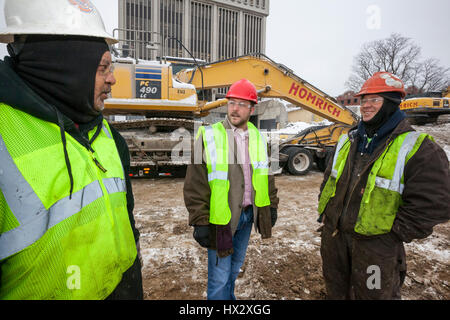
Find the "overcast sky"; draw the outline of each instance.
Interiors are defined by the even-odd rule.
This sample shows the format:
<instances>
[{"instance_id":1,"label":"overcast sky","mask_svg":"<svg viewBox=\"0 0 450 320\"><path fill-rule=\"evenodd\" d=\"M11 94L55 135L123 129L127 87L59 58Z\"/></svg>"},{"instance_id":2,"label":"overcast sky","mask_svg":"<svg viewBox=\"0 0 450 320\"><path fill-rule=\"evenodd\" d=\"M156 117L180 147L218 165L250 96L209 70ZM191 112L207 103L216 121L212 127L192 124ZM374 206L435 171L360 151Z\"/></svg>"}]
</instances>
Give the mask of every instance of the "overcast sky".
<instances>
[{"instance_id":1,"label":"overcast sky","mask_svg":"<svg viewBox=\"0 0 450 320\"><path fill-rule=\"evenodd\" d=\"M446 67L450 67L449 15L450 11L450 0L288 0L270 0L270 15L267 20L266 53L270 58L289 67L299 76L332 96L336 96L346 91L345 82L350 74L354 56L358 53L365 42L386 38L394 31L410 38L422 48L422 58L437 58ZM117 0L92 0L102 15L108 32L112 33L112 29L118 26ZM5 26L3 11L4 0L0 0L0 28ZM6 54L5 46L0 44L0 58Z\"/></svg>"}]
</instances>

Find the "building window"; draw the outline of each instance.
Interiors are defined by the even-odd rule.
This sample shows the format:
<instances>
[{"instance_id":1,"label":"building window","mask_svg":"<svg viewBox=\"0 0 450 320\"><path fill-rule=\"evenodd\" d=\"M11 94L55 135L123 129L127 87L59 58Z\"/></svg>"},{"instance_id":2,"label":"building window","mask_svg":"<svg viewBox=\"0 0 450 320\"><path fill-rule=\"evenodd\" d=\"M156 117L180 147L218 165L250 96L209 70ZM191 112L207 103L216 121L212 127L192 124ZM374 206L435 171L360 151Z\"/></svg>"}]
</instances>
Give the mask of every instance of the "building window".
<instances>
[{"instance_id":1,"label":"building window","mask_svg":"<svg viewBox=\"0 0 450 320\"><path fill-rule=\"evenodd\" d=\"M263 28L266 14L257 13L263 9L267 9L269 2L265 0L229 0L228 4L234 3L236 7L231 7L220 6L219 2L200 0L119 0L119 20L120 26L119 37L121 41L115 48L121 51L122 55L147 60L154 60L160 55L172 57L188 57L180 42L186 41L185 45L195 57L208 62L215 60L227 59L242 54L264 52L264 32Z\"/></svg>"},{"instance_id":2,"label":"building window","mask_svg":"<svg viewBox=\"0 0 450 320\"><path fill-rule=\"evenodd\" d=\"M219 8L218 12L219 18L219 37L218 41L219 45L218 51L219 59L220 60L226 59L238 55L238 12L224 8Z\"/></svg>"},{"instance_id":3,"label":"building window","mask_svg":"<svg viewBox=\"0 0 450 320\"><path fill-rule=\"evenodd\" d=\"M254 53L258 53L262 52L262 19L261 17L249 14L244 14L244 54Z\"/></svg>"},{"instance_id":4,"label":"building window","mask_svg":"<svg viewBox=\"0 0 450 320\"><path fill-rule=\"evenodd\" d=\"M211 5L195 2L191 2L191 33L190 48L193 55L197 58L210 62L211 60L212 27L212 9Z\"/></svg>"},{"instance_id":5,"label":"building window","mask_svg":"<svg viewBox=\"0 0 450 320\"><path fill-rule=\"evenodd\" d=\"M162 39L175 38L182 42L183 36L182 28L183 26L183 0L166 0L160 2L160 11L161 33ZM167 39L169 40L165 40L165 56L183 57L183 50L180 44L176 40L172 39Z\"/></svg>"},{"instance_id":6,"label":"building window","mask_svg":"<svg viewBox=\"0 0 450 320\"><path fill-rule=\"evenodd\" d=\"M134 0L127 0L125 6L125 29L128 29L124 33L126 41L122 43L122 45L120 49L123 56L129 56L144 59L150 59L150 51L146 47L147 44L153 41L151 30L152 32L151 19L151 0L142 0L138 1Z\"/></svg>"}]
</instances>

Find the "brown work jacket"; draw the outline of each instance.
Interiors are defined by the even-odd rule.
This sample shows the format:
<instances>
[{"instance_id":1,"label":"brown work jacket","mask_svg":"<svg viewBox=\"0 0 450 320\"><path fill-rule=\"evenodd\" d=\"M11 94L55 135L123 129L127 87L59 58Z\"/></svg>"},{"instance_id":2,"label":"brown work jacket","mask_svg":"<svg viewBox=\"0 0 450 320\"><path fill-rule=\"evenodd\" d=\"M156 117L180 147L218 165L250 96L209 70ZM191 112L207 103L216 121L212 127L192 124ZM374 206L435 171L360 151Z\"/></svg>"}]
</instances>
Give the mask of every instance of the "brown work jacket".
<instances>
[{"instance_id":1,"label":"brown work jacket","mask_svg":"<svg viewBox=\"0 0 450 320\"><path fill-rule=\"evenodd\" d=\"M416 153L407 163L404 170L404 190L402 196L403 203L399 208L390 233L403 242L409 242L415 239L425 238L431 234L435 225L447 221L450 217L449 205L450 197L449 162L443 149L436 143L426 138ZM351 145L348 157L342 174L337 184L335 196L329 202L324 212L324 226L332 231L338 230L350 233L357 237L365 237L357 234L354 230L359 211L360 205L369 174L373 164L383 152L388 143L404 132L415 131L405 119L400 122L387 139L376 148L372 154L361 154L357 151L358 139L355 129L348 132ZM321 193L331 172L332 158L325 172L323 182L320 189Z\"/></svg>"},{"instance_id":2,"label":"brown work jacket","mask_svg":"<svg viewBox=\"0 0 450 320\"><path fill-rule=\"evenodd\" d=\"M192 155L192 162L187 169L183 191L185 204L189 214L189 225L210 225L210 235L216 235L216 225L209 224L210 208L210 199L211 191L208 182L208 176L203 145L203 139L197 138L194 144L194 149ZM229 147L228 176L230 187L228 194L228 201L231 212L231 230L234 235L241 214L244 191L244 178L242 164L238 163L237 146L231 128L227 120L222 122L227 131ZM277 208L279 200L277 196L277 189L275 186L275 180L273 175L268 175L269 189L269 197L271 202L270 206L262 207L256 207L254 203L255 190L252 187L252 198L255 227L256 231L260 233L263 239L271 237L271 216L270 207ZM211 249L216 249L216 236L211 236ZM201 163L195 163L194 159L201 159ZM200 152L200 155L195 156L195 152Z\"/></svg>"}]
</instances>

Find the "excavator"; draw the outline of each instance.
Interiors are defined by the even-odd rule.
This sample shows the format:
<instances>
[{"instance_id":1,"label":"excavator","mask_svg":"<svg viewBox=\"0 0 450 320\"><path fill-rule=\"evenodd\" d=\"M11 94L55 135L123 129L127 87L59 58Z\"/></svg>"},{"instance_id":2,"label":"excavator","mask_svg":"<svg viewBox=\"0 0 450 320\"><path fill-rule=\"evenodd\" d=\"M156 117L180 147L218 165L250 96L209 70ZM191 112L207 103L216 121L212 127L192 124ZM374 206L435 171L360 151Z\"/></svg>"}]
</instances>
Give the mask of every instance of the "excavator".
<instances>
[{"instance_id":1,"label":"excavator","mask_svg":"<svg viewBox=\"0 0 450 320\"><path fill-rule=\"evenodd\" d=\"M400 109L406 113L410 122L414 124L420 125L428 123L433 123L437 122L439 116L450 114L450 85L442 92L431 92L413 95L408 95L404 101L400 105Z\"/></svg>"},{"instance_id":2,"label":"excavator","mask_svg":"<svg viewBox=\"0 0 450 320\"><path fill-rule=\"evenodd\" d=\"M261 97L270 98L280 98L335 123L331 125L311 127L282 142L279 147L279 157L280 167L286 168L288 172L294 175L302 175L307 173L315 161L320 170L325 170L334 146L337 142L340 135L347 132L358 120L358 116L349 109L339 105L336 100L298 76L289 68L272 60L263 54L256 54L237 57L202 65L195 68L181 71L177 74L177 79L183 82L194 84L196 88L209 89L229 86L236 81L244 77L255 85Z\"/></svg>"},{"instance_id":3,"label":"excavator","mask_svg":"<svg viewBox=\"0 0 450 320\"><path fill-rule=\"evenodd\" d=\"M289 173L296 175L306 174L314 162L323 170L340 135L348 131L358 120L358 116L350 110L339 105L336 100L298 76L291 70L283 65L275 62L263 54L253 54L215 62L195 65L193 68L181 70L174 77L171 64L164 61L145 61L127 57L114 59L116 85L112 87L111 97L105 101L104 115L135 115L136 120L114 121L110 123L119 130L126 140L130 150L131 160L131 175L137 177L158 175L165 172L182 176L191 158L190 154L195 130L203 124L201 120L211 110L227 104L227 100L206 101L204 93L211 89L226 87L240 79L247 78L256 86L260 97L280 98L316 114L332 122L332 125L310 128L279 144L279 163L281 168L286 168Z\"/></svg>"}]
</instances>

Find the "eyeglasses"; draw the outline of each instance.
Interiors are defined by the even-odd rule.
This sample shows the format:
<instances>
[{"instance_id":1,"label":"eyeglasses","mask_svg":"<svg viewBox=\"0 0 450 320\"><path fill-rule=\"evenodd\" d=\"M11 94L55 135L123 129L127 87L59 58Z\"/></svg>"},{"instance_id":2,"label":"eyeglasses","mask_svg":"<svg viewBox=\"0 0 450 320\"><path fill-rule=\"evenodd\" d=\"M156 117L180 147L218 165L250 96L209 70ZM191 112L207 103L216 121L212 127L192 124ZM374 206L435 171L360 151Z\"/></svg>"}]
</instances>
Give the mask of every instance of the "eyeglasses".
<instances>
[{"instance_id":1,"label":"eyeglasses","mask_svg":"<svg viewBox=\"0 0 450 320\"><path fill-rule=\"evenodd\" d=\"M113 64L108 64L110 65L104 64L100 64L98 67L97 72L99 72L102 76L106 77L110 74L113 74L114 70L115 69Z\"/></svg>"},{"instance_id":2,"label":"eyeglasses","mask_svg":"<svg viewBox=\"0 0 450 320\"><path fill-rule=\"evenodd\" d=\"M230 107L232 107L236 105L237 106L240 108L251 108L251 104L243 102L229 101L228 101L227 105Z\"/></svg>"},{"instance_id":3,"label":"eyeglasses","mask_svg":"<svg viewBox=\"0 0 450 320\"><path fill-rule=\"evenodd\" d=\"M369 99L362 99L360 103L362 105L364 105L369 102L371 104L375 104L383 101L383 98L373 98Z\"/></svg>"}]
</instances>

